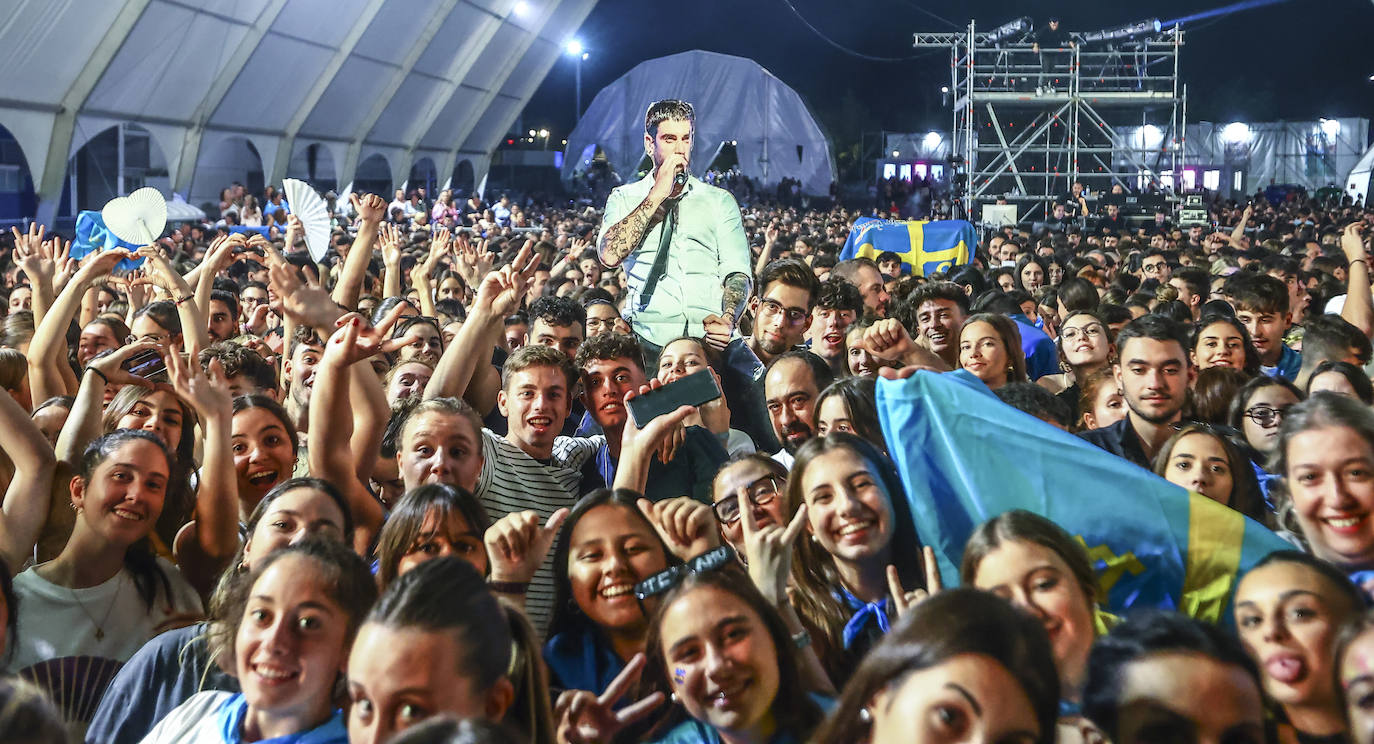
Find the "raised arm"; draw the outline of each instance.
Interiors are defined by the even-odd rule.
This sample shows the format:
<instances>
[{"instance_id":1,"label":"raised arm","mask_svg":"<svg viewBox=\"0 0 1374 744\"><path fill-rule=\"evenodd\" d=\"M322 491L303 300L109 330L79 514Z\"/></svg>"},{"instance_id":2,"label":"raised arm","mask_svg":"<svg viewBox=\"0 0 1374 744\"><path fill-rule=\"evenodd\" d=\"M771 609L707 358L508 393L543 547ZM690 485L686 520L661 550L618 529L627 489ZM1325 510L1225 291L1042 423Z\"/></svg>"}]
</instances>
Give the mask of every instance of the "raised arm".
<instances>
[{"instance_id":1,"label":"raised arm","mask_svg":"<svg viewBox=\"0 0 1374 744\"><path fill-rule=\"evenodd\" d=\"M1242 247L1241 240L1244 235L1245 230L1253 213L1253 206L1247 204L1238 223L1228 237L1228 242L1234 247L1238 248Z\"/></svg>"},{"instance_id":2,"label":"raised arm","mask_svg":"<svg viewBox=\"0 0 1374 744\"><path fill-rule=\"evenodd\" d=\"M161 247L157 245L148 245L140 248L136 254L144 259L144 276L137 279L133 283L156 286L170 295L177 308L181 324L184 350L192 358L197 357L200 351L210 345L207 323L195 300L194 291L182 276L172 269Z\"/></svg>"},{"instance_id":3,"label":"raised arm","mask_svg":"<svg viewBox=\"0 0 1374 744\"><path fill-rule=\"evenodd\" d=\"M401 244L402 238L399 230L395 225L388 222L380 225L378 242L380 246L383 259L384 272L383 295L387 297L403 297L402 283L401 254Z\"/></svg>"},{"instance_id":4,"label":"raised arm","mask_svg":"<svg viewBox=\"0 0 1374 744\"><path fill-rule=\"evenodd\" d=\"M183 278L194 287L194 296L197 307L208 309L214 285L214 278L233 260L234 250L243 246L242 233L231 236L221 235L215 238L208 247L201 263Z\"/></svg>"},{"instance_id":5,"label":"raised arm","mask_svg":"<svg viewBox=\"0 0 1374 744\"><path fill-rule=\"evenodd\" d=\"M66 344L66 332L86 291L99 276L109 273L122 260L130 256L125 249L113 249L88 256L54 301L41 322L37 323L30 345L28 358L30 382L33 400L42 401L53 396L69 394L59 365L65 364Z\"/></svg>"},{"instance_id":6,"label":"raised arm","mask_svg":"<svg viewBox=\"0 0 1374 744\"><path fill-rule=\"evenodd\" d=\"M1341 248L1348 261L1347 274L1347 295L1341 314L1343 318L1361 330L1367 337L1374 336L1374 301L1371 297L1370 273L1367 261L1368 253L1362 236L1363 222L1356 221L1345 228L1341 237Z\"/></svg>"},{"instance_id":7,"label":"raised arm","mask_svg":"<svg viewBox=\"0 0 1374 744\"><path fill-rule=\"evenodd\" d=\"M239 545L238 526L241 518L231 444L232 432L232 404L223 368L218 360L212 360L208 370L203 370L198 363L187 364L177 352L163 354L175 393L196 410L203 436L203 460L197 485L195 519L178 534L174 546L177 562L197 589L208 594L221 571L228 566Z\"/></svg>"},{"instance_id":8,"label":"raised arm","mask_svg":"<svg viewBox=\"0 0 1374 744\"><path fill-rule=\"evenodd\" d=\"M641 244L655 214L663 203L672 195L674 188L673 180L678 170L686 167L686 160L681 154L672 154L656 170L654 183L646 197L625 216L617 220L603 231L598 247L599 258L608 267L616 267L634 250ZM613 214L608 203L608 212Z\"/></svg>"},{"instance_id":9,"label":"raised arm","mask_svg":"<svg viewBox=\"0 0 1374 744\"><path fill-rule=\"evenodd\" d=\"M429 251L426 260L415 267L411 274L411 284L418 291L421 315L437 317L432 281L432 275L449 249L452 234L448 228L440 226L433 229L429 247Z\"/></svg>"},{"instance_id":10,"label":"raised arm","mask_svg":"<svg viewBox=\"0 0 1374 744\"><path fill-rule=\"evenodd\" d=\"M761 275L764 268L771 260L779 235L779 229L771 225L765 229L765 243L755 264L754 269L754 275L757 276Z\"/></svg>"},{"instance_id":11,"label":"raised arm","mask_svg":"<svg viewBox=\"0 0 1374 744\"><path fill-rule=\"evenodd\" d=\"M356 309L367 267L372 257L373 246L377 238L377 232L386 214L386 203L376 194L367 194L360 198L355 194L350 194L350 200L359 219L356 239L350 249L333 293L333 298L336 303L350 309Z\"/></svg>"},{"instance_id":12,"label":"raised arm","mask_svg":"<svg viewBox=\"0 0 1374 744\"><path fill-rule=\"evenodd\" d=\"M311 473L331 481L344 493L356 524L355 545L362 552L368 549L383 520L382 506L367 490L357 474L357 457L376 459L372 452L354 452L350 442L353 432L353 417L350 408L350 378L363 372L372 375L371 370L362 368L370 357L378 353L389 353L400 348L405 340L387 338L404 308L398 305L374 328L369 328L361 316L354 314L342 318L340 327L330 336L316 373L309 416L312 441L308 454Z\"/></svg>"},{"instance_id":13,"label":"raised arm","mask_svg":"<svg viewBox=\"0 0 1374 744\"><path fill-rule=\"evenodd\" d=\"M9 395L0 395L0 424L6 435L0 438L0 450L14 463L15 471L6 491L0 513L0 552L11 575L17 573L31 555L39 533L48 513L56 462L54 451L27 412Z\"/></svg>"},{"instance_id":14,"label":"raised arm","mask_svg":"<svg viewBox=\"0 0 1374 744\"><path fill-rule=\"evenodd\" d=\"M425 390L425 398L442 397L465 397L481 414L490 411L495 402L495 390L499 388L499 376L488 362L503 326L503 319L517 308L524 297L530 280L539 263L531 242L527 241L510 265L489 274L482 280L468 318L441 358ZM486 378L480 387L485 391L478 401L468 394L478 385L478 376ZM493 388L491 383L493 377L498 378Z\"/></svg>"}]
</instances>

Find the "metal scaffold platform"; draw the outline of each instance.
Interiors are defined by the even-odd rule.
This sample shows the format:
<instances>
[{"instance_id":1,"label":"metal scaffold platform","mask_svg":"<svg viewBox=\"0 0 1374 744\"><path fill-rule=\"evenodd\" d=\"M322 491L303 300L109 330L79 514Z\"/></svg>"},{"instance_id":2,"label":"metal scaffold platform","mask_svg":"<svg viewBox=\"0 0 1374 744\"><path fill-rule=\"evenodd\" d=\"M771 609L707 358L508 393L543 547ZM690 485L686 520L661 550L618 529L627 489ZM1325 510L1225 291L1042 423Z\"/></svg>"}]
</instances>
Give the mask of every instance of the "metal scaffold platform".
<instances>
[{"instance_id":1,"label":"metal scaffold platform","mask_svg":"<svg viewBox=\"0 0 1374 744\"><path fill-rule=\"evenodd\" d=\"M951 63L950 101L953 121L953 157L968 179L959 199L966 215L975 215L980 207L1000 199L1016 205L1019 221L1044 219L1047 203L1069 194L1072 183L1081 182L1090 193L1105 193L1116 183L1133 192L1171 189L1181 168L1186 126L1186 89L1179 85L1179 54L1184 40L1179 29L1137 24L1110 31L1074 35L1075 43L1068 47L1037 50L1029 39L1030 20L1024 18L988 32L979 32L972 21L963 32L914 34L913 46L920 48L948 47ZM1118 127L1132 126L1131 135L1118 134Z\"/></svg>"}]
</instances>

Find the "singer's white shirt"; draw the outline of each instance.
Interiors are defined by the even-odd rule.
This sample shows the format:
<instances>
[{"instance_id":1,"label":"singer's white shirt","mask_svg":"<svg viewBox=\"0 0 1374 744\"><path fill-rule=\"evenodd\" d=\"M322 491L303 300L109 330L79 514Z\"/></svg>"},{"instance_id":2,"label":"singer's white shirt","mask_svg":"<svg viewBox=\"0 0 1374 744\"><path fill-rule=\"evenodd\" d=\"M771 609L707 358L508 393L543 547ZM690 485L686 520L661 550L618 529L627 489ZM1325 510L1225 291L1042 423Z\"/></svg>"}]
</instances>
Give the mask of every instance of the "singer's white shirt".
<instances>
[{"instance_id":1,"label":"singer's white shirt","mask_svg":"<svg viewBox=\"0 0 1374 744\"><path fill-rule=\"evenodd\" d=\"M751 255L743 228L738 204L729 192L689 176L684 195L680 197L665 270L647 305L643 306L641 295L658 253L664 222L660 221L647 231L641 244L623 260L629 292L624 314L634 331L652 343L661 346L681 335L702 336L705 316L722 313L721 303L724 278L732 273L751 274ZM621 220L645 200L654 182L652 173L639 181L616 188L608 198L598 244L608 228Z\"/></svg>"}]
</instances>

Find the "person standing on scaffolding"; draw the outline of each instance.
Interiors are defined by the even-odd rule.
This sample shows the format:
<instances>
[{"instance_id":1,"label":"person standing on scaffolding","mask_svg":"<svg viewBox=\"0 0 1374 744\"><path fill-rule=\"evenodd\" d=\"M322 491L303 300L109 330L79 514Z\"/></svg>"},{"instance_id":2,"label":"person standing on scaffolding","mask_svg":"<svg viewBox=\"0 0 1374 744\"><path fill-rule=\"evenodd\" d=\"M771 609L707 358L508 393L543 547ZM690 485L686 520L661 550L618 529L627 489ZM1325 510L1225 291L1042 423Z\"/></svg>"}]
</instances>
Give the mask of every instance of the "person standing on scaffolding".
<instances>
[{"instance_id":1,"label":"person standing on scaffolding","mask_svg":"<svg viewBox=\"0 0 1374 744\"><path fill-rule=\"evenodd\" d=\"M1036 90L1036 96L1055 93L1056 75L1061 75L1067 70L1070 54L1069 49L1073 48L1075 44L1068 32L1061 27L1059 18L1051 16L1045 26L1037 29L1031 51L1039 54L1041 70L1039 81Z\"/></svg>"}]
</instances>

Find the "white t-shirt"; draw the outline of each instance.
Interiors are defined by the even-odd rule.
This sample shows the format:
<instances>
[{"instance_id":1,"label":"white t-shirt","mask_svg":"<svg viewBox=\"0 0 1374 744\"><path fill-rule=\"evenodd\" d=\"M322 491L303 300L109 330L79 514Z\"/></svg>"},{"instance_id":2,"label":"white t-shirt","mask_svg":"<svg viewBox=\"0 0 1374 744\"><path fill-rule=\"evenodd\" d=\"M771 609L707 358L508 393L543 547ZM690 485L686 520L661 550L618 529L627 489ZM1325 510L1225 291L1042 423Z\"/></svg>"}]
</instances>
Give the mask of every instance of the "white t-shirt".
<instances>
[{"instance_id":1,"label":"white t-shirt","mask_svg":"<svg viewBox=\"0 0 1374 744\"><path fill-rule=\"evenodd\" d=\"M167 596L160 586L150 612L126 567L111 579L95 587L72 589L54 584L40 577L34 567L15 576L14 588L19 601L18 640L5 671L18 672L46 660L74 657L95 657L125 662L154 635L157 627L174 616L184 614L203 614L203 607L198 595L172 563L158 557L158 565L166 575L171 588L171 597ZM97 623L103 632L97 640Z\"/></svg>"}]
</instances>

